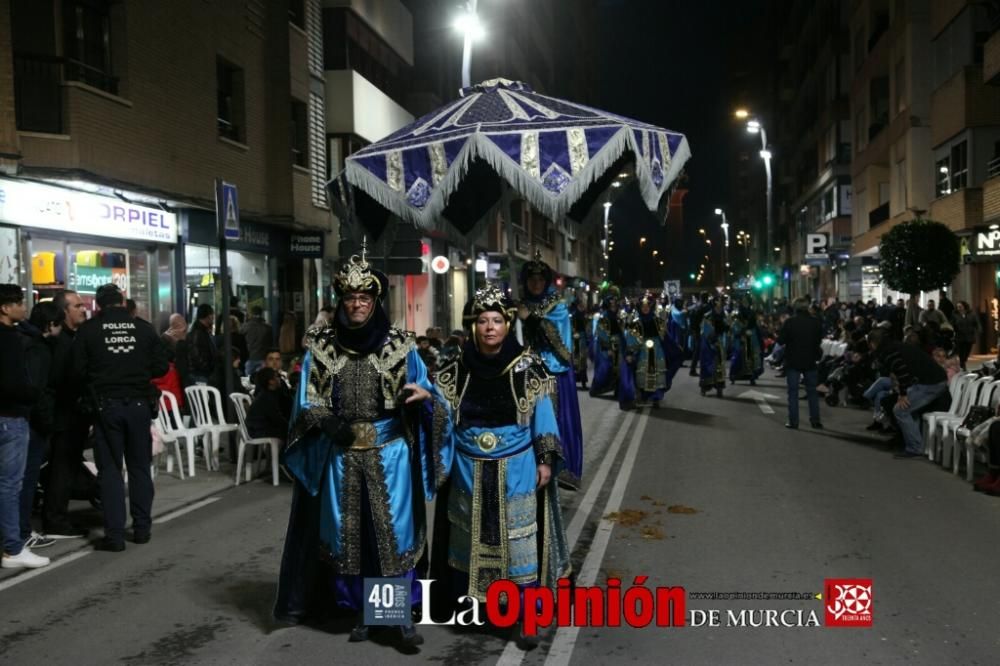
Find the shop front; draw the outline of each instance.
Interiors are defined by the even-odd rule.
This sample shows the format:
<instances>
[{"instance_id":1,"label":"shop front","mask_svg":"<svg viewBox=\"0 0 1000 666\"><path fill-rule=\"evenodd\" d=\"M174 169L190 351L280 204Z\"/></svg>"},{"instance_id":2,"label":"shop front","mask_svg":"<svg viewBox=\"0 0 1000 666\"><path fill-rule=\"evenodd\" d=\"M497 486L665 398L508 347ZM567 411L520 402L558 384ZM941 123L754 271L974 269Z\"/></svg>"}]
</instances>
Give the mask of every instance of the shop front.
<instances>
[{"instance_id":1,"label":"shop front","mask_svg":"<svg viewBox=\"0 0 1000 666\"><path fill-rule=\"evenodd\" d=\"M291 298L282 298L285 284L301 284L301 274L296 283L289 273L301 268L301 262L288 262L290 239L287 229L250 221L240 221L240 239L227 241L226 261L230 280L230 306L245 312L260 306L271 324L280 323L282 319L282 308L292 309L301 298L301 291L298 298L291 291ZM184 310L189 319L201 303L211 304L217 313L222 310L224 303L220 276L221 264L215 212L193 209L187 209L181 212L181 227L184 246L178 284Z\"/></svg>"},{"instance_id":2,"label":"shop front","mask_svg":"<svg viewBox=\"0 0 1000 666\"><path fill-rule=\"evenodd\" d=\"M79 292L91 314L95 311L94 297L97 287L107 283L117 284L136 304L138 316L155 323L166 318L172 305L174 249L178 238L177 215L155 207L140 205L121 198L114 198L28 181L0 179L0 282L20 284L31 296L31 304L50 298L62 288Z\"/></svg>"}]
</instances>

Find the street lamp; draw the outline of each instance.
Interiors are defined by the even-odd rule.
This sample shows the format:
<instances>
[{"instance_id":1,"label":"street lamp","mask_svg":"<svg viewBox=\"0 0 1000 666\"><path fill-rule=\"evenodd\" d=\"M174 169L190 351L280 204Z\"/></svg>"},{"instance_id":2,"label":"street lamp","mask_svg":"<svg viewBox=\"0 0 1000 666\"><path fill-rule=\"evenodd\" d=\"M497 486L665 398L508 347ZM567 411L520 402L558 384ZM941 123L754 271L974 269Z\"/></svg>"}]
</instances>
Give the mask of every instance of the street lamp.
<instances>
[{"instance_id":1,"label":"street lamp","mask_svg":"<svg viewBox=\"0 0 1000 666\"><path fill-rule=\"evenodd\" d=\"M641 237L640 240L640 246L642 247L645 243L647 239L645 237Z\"/></svg>"},{"instance_id":2,"label":"street lamp","mask_svg":"<svg viewBox=\"0 0 1000 666\"><path fill-rule=\"evenodd\" d=\"M454 23L455 29L463 34L462 81L462 86L468 88L471 84L471 69L472 43L484 36L485 31L478 17L477 10L478 0L466 0L466 8L464 13L457 17Z\"/></svg>"},{"instance_id":3,"label":"street lamp","mask_svg":"<svg viewBox=\"0 0 1000 666\"><path fill-rule=\"evenodd\" d=\"M612 205L609 201L603 203L604 211L604 232L605 236L603 244L604 246L604 250L605 276L609 276L609 264L608 245L610 234L609 217L610 209Z\"/></svg>"},{"instance_id":4,"label":"street lamp","mask_svg":"<svg viewBox=\"0 0 1000 666\"><path fill-rule=\"evenodd\" d=\"M766 176L766 247L773 247L773 217L772 206L773 195L771 161L772 154L768 147L766 130L759 120L752 119L747 122L746 127L748 133L755 134L759 134L761 139L761 150L759 154L764 161ZM748 117L749 113L745 116L740 116L738 110L737 117Z\"/></svg>"}]
</instances>

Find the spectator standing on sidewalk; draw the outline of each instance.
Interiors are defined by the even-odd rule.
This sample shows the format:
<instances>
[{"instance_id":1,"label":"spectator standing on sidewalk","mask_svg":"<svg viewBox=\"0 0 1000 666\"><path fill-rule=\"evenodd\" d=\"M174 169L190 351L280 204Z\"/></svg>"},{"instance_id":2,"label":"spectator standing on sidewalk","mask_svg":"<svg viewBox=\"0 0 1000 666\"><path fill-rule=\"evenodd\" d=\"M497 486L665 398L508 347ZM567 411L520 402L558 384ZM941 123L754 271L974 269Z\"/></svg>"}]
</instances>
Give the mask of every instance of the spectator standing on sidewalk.
<instances>
[{"instance_id":1,"label":"spectator standing on sidewalk","mask_svg":"<svg viewBox=\"0 0 1000 666\"><path fill-rule=\"evenodd\" d=\"M897 379L899 397L893 409L904 443L904 449L897 458L915 458L923 455L924 445L920 430L920 411L948 390L946 371L918 346L888 340L882 329L877 329L869 335L869 343L885 370Z\"/></svg>"},{"instance_id":2,"label":"spectator standing on sidewalk","mask_svg":"<svg viewBox=\"0 0 1000 666\"><path fill-rule=\"evenodd\" d=\"M216 368L216 361L218 352L212 334L215 318L214 310L211 305L203 303L198 306L196 313L196 321L192 324L188 338L188 358L187 369L192 383L199 384L208 384Z\"/></svg>"},{"instance_id":3,"label":"spectator standing on sidewalk","mask_svg":"<svg viewBox=\"0 0 1000 666\"><path fill-rule=\"evenodd\" d=\"M823 323L809 314L807 301L799 298L794 305L794 315L785 321L778 335L778 343L782 345L784 350L783 361L788 393L788 420L785 426L791 429L797 429L799 424L799 399L798 394L800 379L804 379L809 407L810 422L813 428L822 428L817 389L817 362L822 356Z\"/></svg>"},{"instance_id":4,"label":"spectator standing on sidewalk","mask_svg":"<svg viewBox=\"0 0 1000 666\"><path fill-rule=\"evenodd\" d=\"M936 309L935 302L934 300L928 300L926 309L919 314L919 322L923 327L933 322L939 327L943 326L948 323L948 319L941 310Z\"/></svg>"},{"instance_id":5,"label":"spectator standing on sidewalk","mask_svg":"<svg viewBox=\"0 0 1000 666\"><path fill-rule=\"evenodd\" d=\"M965 301L959 301L956 306L953 321L955 336L956 348L961 369L965 373L969 355L976 340L980 336L981 328L978 313L972 312L969 304Z\"/></svg>"},{"instance_id":6,"label":"spectator standing on sidewalk","mask_svg":"<svg viewBox=\"0 0 1000 666\"><path fill-rule=\"evenodd\" d=\"M122 474L123 459L128 472L129 511L132 517L134 543L148 543L151 532L151 513L154 489L150 471L152 451L150 424L154 413L151 380L168 372L167 350L152 328L143 321L130 318L125 310L123 294L114 284L107 284L97 289L96 300L101 314L81 327L73 352L74 370L85 386L85 392L95 412L95 457L104 511L105 536L98 546L104 550L119 552L125 549L125 492Z\"/></svg>"},{"instance_id":7,"label":"spectator standing on sidewalk","mask_svg":"<svg viewBox=\"0 0 1000 666\"><path fill-rule=\"evenodd\" d=\"M263 309L259 306L254 306L251 310L251 315L241 328L241 332L245 338L247 347L247 359L245 367L247 377L253 377L256 370L263 366L269 349L273 347L273 332L270 325L263 320Z\"/></svg>"},{"instance_id":8,"label":"spectator standing on sidewalk","mask_svg":"<svg viewBox=\"0 0 1000 666\"><path fill-rule=\"evenodd\" d=\"M13 284L0 284L0 535L3 543L2 568L38 568L50 564L48 558L38 556L25 546L20 533L20 496L29 444L29 417L39 392L30 382L21 335L16 325L26 317L23 291L20 286Z\"/></svg>"},{"instance_id":9,"label":"spectator standing on sidewalk","mask_svg":"<svg viewBox=\"0 0 1000 666\"><path fill-rule=\"evenodd\" d=\"M72 524L69 518L68 507L75 486L83 485L95 506L99 506L99 490L96 481L83 464L83 452L88 443L91 420L79 407L80 387L73 377L71 351L78 330L87 320L86 304L76 291L63 290L55 293L53 304L64 313L64 322L53 351L52 371L57 389L55 419L50 447L47 482L45 488L43 511L43 530L48 536L58 538L79 538L87 536L87 531Z\"/></svg>"},{"instance_id":10,"label":"spectator standing on sidewalk","mask_svg":"<svg viewBox=\"0 0 1000 666\"><path fill-rule=\"evenodd\" d=\"M26 546L34 550L54 544L56 540L32 529L31 519L41 466L48 450L56 413L55 395L57 386L53 380L52 363L54 349L62 328L65 313L50 302L40 302L33 308L28 322L21 322L19 326L22 330L26 365L31 383L39 392L38 398L33 406L29 419L30 441L20 497L20 532Z\"/></svg>"}]
</instances>

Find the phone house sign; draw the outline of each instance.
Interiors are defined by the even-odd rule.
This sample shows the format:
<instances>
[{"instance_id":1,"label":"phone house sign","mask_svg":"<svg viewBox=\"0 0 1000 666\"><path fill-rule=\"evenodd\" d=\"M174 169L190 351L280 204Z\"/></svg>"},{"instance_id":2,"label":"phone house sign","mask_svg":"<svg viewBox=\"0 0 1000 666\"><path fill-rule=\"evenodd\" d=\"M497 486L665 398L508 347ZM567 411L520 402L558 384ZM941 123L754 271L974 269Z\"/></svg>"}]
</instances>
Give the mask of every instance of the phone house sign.
<instances>
[{"instance_id":1,"label":"phone house sign","mask_svg":"<svg viewBox=\"0 0 1000 666\"><path fill-rule=\"evenodd\" d=\"M0 221L22 226L106 237L166 243L177 242L178 228L176 215L156 208L134 204L107 197L29 182L0 180Z\"/></svg>"}]
</instances>

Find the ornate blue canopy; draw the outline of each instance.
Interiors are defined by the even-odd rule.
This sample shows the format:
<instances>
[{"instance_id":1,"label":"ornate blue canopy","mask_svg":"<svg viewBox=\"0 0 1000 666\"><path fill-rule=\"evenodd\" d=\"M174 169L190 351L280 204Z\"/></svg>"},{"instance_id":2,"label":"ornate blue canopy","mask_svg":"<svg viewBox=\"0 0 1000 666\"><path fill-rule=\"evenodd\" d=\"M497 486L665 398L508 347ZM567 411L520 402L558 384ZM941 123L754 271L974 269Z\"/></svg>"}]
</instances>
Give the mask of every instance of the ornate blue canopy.
<instances>
[{"instance_id":1,"label":"ornate blue canopy","mask_svg":"<svg viewBox=\"0 0 1000 666\"><path fill-rule=\"evenodd\" d=\"M655 211L691 154L685 135L579 104L538 94L525 84L497 78L462 90L461 97L347 158L344 171L330 182L331 201L340 209L354 208L365 225L381 214L383 226L386 210L425 229L437 227L442 217L465 233L499 200L504 181L545 216L557 221L568 215L581 220L622 169L633 170L643 201Z\"/></svg>"}]
</instances>

